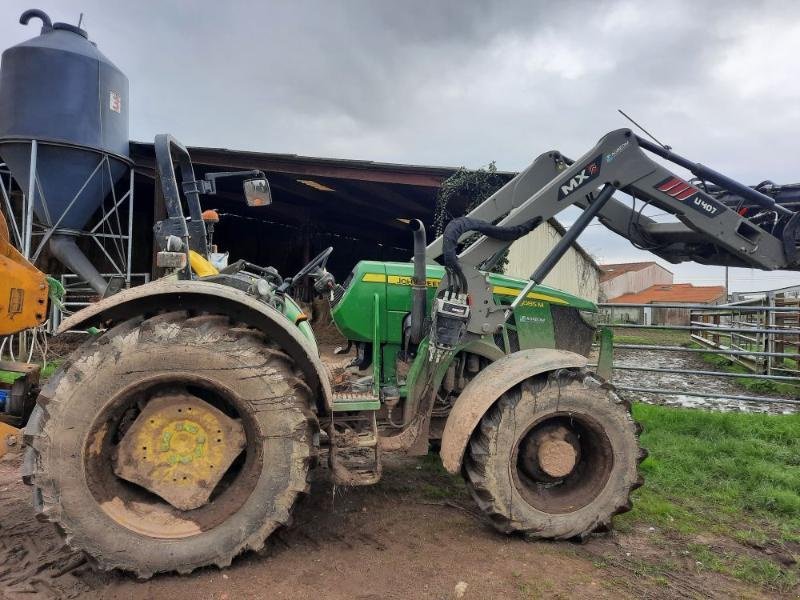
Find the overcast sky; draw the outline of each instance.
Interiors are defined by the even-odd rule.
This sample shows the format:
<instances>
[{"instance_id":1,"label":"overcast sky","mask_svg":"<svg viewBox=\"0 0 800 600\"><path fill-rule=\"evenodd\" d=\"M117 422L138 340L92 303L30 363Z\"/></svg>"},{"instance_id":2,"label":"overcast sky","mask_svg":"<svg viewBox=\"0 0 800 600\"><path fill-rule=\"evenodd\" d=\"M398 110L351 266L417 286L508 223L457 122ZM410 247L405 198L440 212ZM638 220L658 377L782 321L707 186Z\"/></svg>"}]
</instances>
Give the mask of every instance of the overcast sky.
<instances>
[{"instance_id":1,"label":"overcast sky","mask_svg":"<svg viewBox=\"0 0 800 600\"><path fill-rule=\"evenodd\" d=\"M91 40L131 79L132 138L150 141L155 133L170 131L186 144L394 162L477 167L494 160L500 170L519 170L545 150L558 149L570 156L581 156L607 131L628 125L616 111L622 107L678 152L750 184L766 179L784 183L800 181L796 148L800 137L800 2L781 1L543 2L409 1L307 2L139 0L135 2L56 0L2 0L0 36L5 47L37 35L39 24L23 27L16 22L23 9L41 7L55 20L76 24L81 11ZM602 263L652 259L601 226L591 226L579 241ZM731 271L732 291L764 289L800 283L800 274L735 269ZM723 268L669 265L677 280L709 285L723 283Z\"/></svg>"}]
</instances>

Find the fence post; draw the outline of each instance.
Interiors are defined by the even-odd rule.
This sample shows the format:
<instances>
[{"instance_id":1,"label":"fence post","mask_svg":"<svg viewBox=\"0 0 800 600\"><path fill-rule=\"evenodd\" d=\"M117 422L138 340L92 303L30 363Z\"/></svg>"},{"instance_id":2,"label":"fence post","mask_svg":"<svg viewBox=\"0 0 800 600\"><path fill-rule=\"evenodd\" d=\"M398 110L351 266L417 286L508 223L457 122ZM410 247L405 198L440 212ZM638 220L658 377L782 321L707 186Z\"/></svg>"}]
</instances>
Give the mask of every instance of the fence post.
<instances>
[{"instance_id":1,"label":"fence post","mask_svg":"<svg viewBox=\"0 0 800 600\"><path fill-rule=\"evenodd\" d=\"M764 321L769 329L774 329L776 324L775 315L775 311L770 309L775 307L775 294L767 294L767 306L770 307L764 310ZM765 349L768 352L775 352L775 333L764 333ZM766 375L772 375L772 365L774 356L767 356L767 362Z\"/></svg>"}]
</instances>

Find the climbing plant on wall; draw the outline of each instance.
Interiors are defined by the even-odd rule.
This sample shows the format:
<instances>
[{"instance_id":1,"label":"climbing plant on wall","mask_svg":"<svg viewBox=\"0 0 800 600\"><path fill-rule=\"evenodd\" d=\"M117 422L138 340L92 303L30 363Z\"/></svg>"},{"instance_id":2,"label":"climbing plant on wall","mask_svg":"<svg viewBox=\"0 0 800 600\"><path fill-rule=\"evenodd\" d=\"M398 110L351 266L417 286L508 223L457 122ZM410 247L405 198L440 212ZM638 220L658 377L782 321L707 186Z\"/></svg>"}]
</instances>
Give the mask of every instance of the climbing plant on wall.
<instances>
[{"instance_id":1,"label":"climbing plant on wall","mask_svg":"<svg viewBox=\"0 0 800 600\"><path fill-rule=\"evenodd\" d=\"M498 173L494 162L490 162L486 167L475 170L468 170L462 167L442 184L438 194L434 218L434 230L437 236L442 234L445 227L452 219L468 213L510 180L509 174ZM575 275L578 282L598 281L596 262L584 253L584 258L575 261L576 269ZM553 247L563 233L557 225L545 228L551 239L548 247ZM508 250L505 250L492 269L493 272L503 273L508 263ZM465 247L480 237L476 234L467 238L462 244ZM579 295L595 298L596 294L586 292L576 291ZM594 288L590 285L588 289L596 289L596 282ZM530 265L531 271L536 266Z\"/></svg>"},{"instance_id":2,"label":"climbing plant on wall","mask_svg":"<svg viewBox=\"0 0 800 600\"><path fill-rule=\"evenodd\" d=\"M469 170L462 167L444 182L440 188L438 194L434 218L434 228L437 236L441 235L448 222L454 218L467 214L506 183L509 179L508 175L497 172L495 162L491 161L485 168ZM493 268L494 272L503 273L507 262L508 251L506 250ZM464 246L469 246L478 236L474 235L464 240Z\"/></svg>"}]
</instances>

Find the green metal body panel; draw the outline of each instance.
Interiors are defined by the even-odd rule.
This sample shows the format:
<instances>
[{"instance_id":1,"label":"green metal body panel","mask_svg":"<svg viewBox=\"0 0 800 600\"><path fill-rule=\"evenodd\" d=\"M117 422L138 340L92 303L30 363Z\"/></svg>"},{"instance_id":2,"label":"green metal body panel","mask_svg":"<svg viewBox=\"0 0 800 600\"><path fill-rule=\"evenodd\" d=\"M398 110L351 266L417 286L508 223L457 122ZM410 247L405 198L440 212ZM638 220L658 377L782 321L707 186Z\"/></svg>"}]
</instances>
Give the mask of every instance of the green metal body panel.
<instances>
[{"instance_id":1,"label":"green metal body panel","mask_svg":"<svg viewBox=\"0 0 800 600\"><path fill-rule=\"evenodd\" d=\"M613 329L606 327L601 327L599 336L600 346L596 371L598 375L608 382L611 382L613 375Z\"/></svg>"},{"instance_id":2,"label":"green metal body panel","mask_svg":"<svg viewBox=\"0 0 800 600\"><path fill-rule=\"evenodd\" d=\"M374 394L379 397L380 387L397 386L401 397L409 398L407 410L414 411L421 400L420 395L437 389L452 359L460 352L471 352L495 361L515 346L509 338L516 333L518 346L522 349L533 348L555 348L555 342L551 305L570 307L581 311L596 312L598 308L594 303L546 286L536 286L514 311L514 324L507 324L502 331L502 341L489 334L456 349L434 365L429 362L426 339L421 345L406 377L401 381L397 381L396 364L401 348L404 320L411 311L413 263L361 261L355 267L345 284L345 292L331 312L335 324L344 337L352 341L371 343L374 374ZM498 274L488 274L497 302L509 304L526 284L525 280ZM444 272L443 267L431 264L427 267L428 306L430 306Z\"/></svg>"},{"instance_id":3,"label":"green metal body panel","mask_svg":"<svg viewBox=\"0 0 800 600\"><path fill-rule=\"evenodd\" d=\"M350 340L368 342L373 341L373 295L378 294L384 307L378 326L381 343L398 344L402 342L402 321L411 310L411 290L413 267L411 263L361 261L355 267L343 296L332 311L333 320L344 337ZM598 307L594 303L546 286L536 286L515 312L521 347L553 347L553 329L550 311L550 304L573 307L579 310L596 312ZM489 279L498 302L509 303L525 284L525 280L498 274L490 274ZM427 265L428 303L432 301L439 283L444 274L444 268L438 265Z\"/></svg>"},{"instance_id":4,"label":"green metal body panel","mask_svg":"<svg viewBox=\"0 0 800 600\"><path fill-rule=\"evenodd\" d=\"M317 348L317 342L311 326L305 318L298 323L298 317L304 316L302 309L289 297L285 295L282 311L287 318L296 325L299 331Z\"/></svg>"}]
</instances>

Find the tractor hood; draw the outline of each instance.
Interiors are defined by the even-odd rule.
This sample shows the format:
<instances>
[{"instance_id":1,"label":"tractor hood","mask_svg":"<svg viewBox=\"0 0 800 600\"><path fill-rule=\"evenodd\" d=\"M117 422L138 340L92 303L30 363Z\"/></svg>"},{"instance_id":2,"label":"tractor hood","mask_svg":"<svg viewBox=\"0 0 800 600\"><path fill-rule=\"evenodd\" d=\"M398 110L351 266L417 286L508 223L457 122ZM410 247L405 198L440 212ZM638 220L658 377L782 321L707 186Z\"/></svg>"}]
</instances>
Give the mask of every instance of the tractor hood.
<instances>
[{"instance_id":1,"label":"tractor hood","mask_svg":"<svg viewBox=\"0 0 800 600\"><path fill-rule=\"evenodd\" d=\"M379 295L381 310L386 316L380 320L381 335L386 342L400 342L403 320L411 309L411 291L413 271L413 263L361 261L355 267L344 283L345 291L332 309L333 319L340 331L349 340L371 341L373 332L373 317L371 313L375 295ZM594 303L559 290L540 285L535 287L525 299L540 309L547 309L550 305L573 308L580 311L596 312L598 307ZM526 280L498 274L490 274L489 278L496 296L514 297L526 285ZM444 267L429 263L427 270L428 302L430 303L444 274Z\"/></svg>"}]
</instances>

